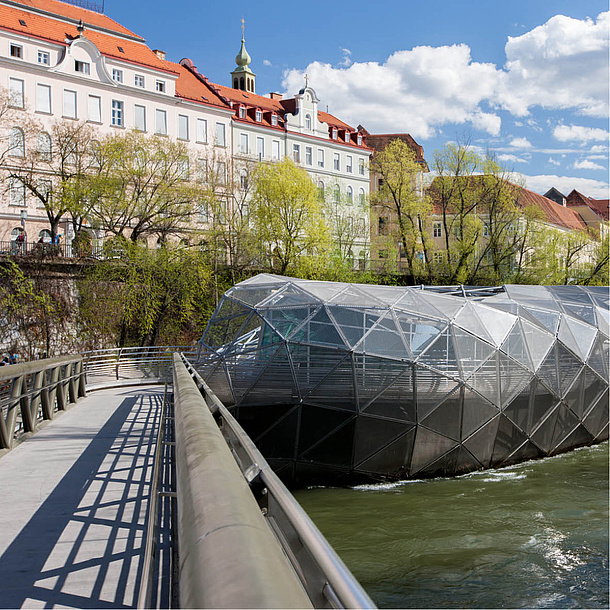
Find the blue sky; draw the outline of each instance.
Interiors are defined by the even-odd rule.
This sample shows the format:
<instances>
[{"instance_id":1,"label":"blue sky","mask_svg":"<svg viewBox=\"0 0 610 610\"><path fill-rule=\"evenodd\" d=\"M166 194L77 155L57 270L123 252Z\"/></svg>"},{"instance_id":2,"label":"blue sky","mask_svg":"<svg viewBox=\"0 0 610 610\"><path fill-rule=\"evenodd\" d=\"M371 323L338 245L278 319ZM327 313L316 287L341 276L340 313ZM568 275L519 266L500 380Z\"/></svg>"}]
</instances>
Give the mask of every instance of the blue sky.
<instances>
[{"instance_id":1,"label":"blue sky","mask_svg":"<svg viewBox=\"0 0 610 610\"><path fill-rule=\"evenodd\" d=\"M608 2L593 0L513 0L509 2L494 0L438 0L432 3L398 0L336 2L313 0L296 6L268 4L146 0L105 0L105 13L145 38L150 47L163 49L173 62L188 56L211 81L228 85L240 41L242 16L246 21L246 42L256 76L259 95L275 91L293 94L303 85L305 72L321 100L322 107L354 126L361 124L373 133L409 132L422 146L431 167L435 151L451 140L467 142L481 152L491 150L507 169L521 174L529 189L542 193L554 186L566 194L574 188L595 198L608 198Z\"/></svg>"}]
</instances>

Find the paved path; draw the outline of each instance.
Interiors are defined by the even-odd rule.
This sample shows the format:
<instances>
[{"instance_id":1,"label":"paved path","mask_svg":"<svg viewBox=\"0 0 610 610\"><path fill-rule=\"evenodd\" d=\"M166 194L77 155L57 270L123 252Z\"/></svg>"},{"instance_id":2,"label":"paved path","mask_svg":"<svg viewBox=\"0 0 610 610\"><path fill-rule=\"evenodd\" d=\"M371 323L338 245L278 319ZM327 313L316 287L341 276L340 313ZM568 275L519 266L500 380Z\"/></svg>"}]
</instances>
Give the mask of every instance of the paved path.
<instances>
[{"instance_id":1,"label":"paved path","mask_svg":"<svg viewBox=\"0 0 610 610\"><path fill-rule=\"evenodd\" d=\"M136 606L141 573L150 479L163 394L162 385L95 391L45 428L0 459L0 608L42 607L115 608Z\"/></svg>"}]
</instances>

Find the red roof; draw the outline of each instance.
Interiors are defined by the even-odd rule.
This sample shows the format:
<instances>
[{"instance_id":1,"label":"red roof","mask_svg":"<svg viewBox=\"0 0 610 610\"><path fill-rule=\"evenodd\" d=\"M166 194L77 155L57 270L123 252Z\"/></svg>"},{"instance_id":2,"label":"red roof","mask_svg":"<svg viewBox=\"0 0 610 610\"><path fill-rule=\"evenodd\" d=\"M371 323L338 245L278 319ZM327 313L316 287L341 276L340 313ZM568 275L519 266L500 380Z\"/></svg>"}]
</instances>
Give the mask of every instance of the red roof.
<instances>
[{"instance_id":1,"label":"red roof","mask_svg":"<svg viewBox=\"0 0 610 610\"><path fill-rule=\"evenodd\" d=\"M52 18L37 12L31 12L7 5L0 5L0 27L6 29L42 39L65 46L67 39L74 39L79 35L76 24ZM101 32L95 29L85 29L84 36L94 43L103 55L169 72L174 71L168 62L161 61L154 52L144 44L143 39L138 37L139 41L127 39L120 36ZM58 7L78 10L105 19L112 24L116 23L102 15L60 3L54 0L30 0L30 2L45 6L48 10ZM27 2L23 0L25 10ZM20 20L24 22L25 26L21 24ZM131 35L129 31L124 31ZM123 49L122 53L119 47Z\"/></svg>"},{"instance_id":2,"label":"red roof","mask_svg":"<svg viewBox=\"0 0 610 610\"><path fill-rule=\"evenodd\" d=\"M382 150L393 140L398 139L407 144L416 155L416 161L426 165L426 170L428 170L427 162L425 161L423 147L417 143L411 135L407 133L383 134L370 134L367 130L360 126L359 129L363 134L367 145L376 150Z\"/></svg>"},{"instance_id":3,"label":"red roof","mask_svg":"<svg viewBox=\"0 0 610 610\"><path fill-rule=\"evenodd\" d=\"M590 198L575 190L574 190L566 197L566 204L571 207L584 206L588 207L603 220L608 221L610 218L610 199L601 200Z\"/></svg>"},{"instance_id":4,"label":"red roof","mask_svg":"<svg viewBox=\"0 0 610 610\"><path fill-rule=\"evenodd\" d=\"M218 94L203 75L196 74L185 65L167 61L163 62L168 65L173 71L177 72L179 76L175 84L176 90L176 96L188 100L220 107L227 109L226 103ZM190 62L190 60L183 60L183 62Z\"/></svg>"}]
</instances>

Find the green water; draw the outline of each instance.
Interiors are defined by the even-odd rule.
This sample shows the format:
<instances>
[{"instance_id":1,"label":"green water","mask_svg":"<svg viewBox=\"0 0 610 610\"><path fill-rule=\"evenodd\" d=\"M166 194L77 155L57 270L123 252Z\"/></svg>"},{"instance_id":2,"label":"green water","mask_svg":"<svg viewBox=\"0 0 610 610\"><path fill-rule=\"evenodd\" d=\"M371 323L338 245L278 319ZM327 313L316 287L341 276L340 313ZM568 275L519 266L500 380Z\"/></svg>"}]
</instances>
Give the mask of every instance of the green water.
<instances>
[{"instance_id":1,"label":"green water","mask_svg":"<svg viewBox=\"0 0 610 610\"><path fill-rule=\"evenodd\" d=\"M503 469L480 472L456 478L405 482L399 484L362 486L350 489L328 488L295 491L296 497L379 607L392 608L608 608L608 442L601 445Z\"/></svg>"}]
</instances>

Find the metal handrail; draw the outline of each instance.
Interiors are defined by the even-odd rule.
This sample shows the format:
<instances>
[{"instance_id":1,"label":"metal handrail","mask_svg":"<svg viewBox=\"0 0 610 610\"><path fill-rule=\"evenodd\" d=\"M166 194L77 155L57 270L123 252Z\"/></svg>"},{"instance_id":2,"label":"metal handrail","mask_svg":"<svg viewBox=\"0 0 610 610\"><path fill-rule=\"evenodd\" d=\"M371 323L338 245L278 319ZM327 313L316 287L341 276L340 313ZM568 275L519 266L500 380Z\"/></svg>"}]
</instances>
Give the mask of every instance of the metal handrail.
<instances>
[{"instance_id":1,"label":"metal handrail","mask_svg":"<svg viewBox=\"0 0 610 610\"><path fill-rule=\"evenodd\" d=\"M183 362L199 389L210 409L221 421L221 429L244 475L251 485L258 486L264 499L267 520L294 566L315 608L325 607L354 608L376 608L373 602L305 512L268 464L263 456L229 411L213 392L188 360L183 357Z\"/></svg>"}]
</instances>

